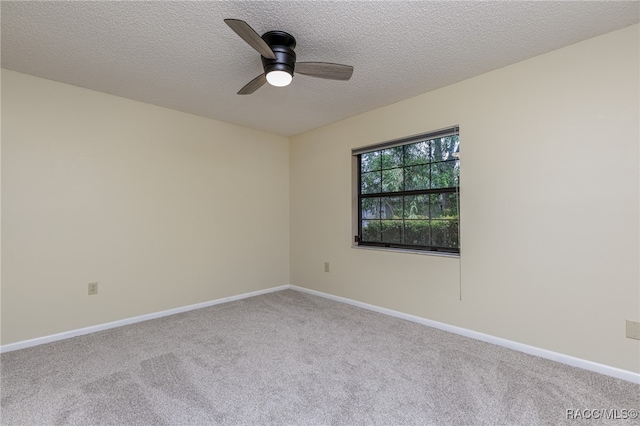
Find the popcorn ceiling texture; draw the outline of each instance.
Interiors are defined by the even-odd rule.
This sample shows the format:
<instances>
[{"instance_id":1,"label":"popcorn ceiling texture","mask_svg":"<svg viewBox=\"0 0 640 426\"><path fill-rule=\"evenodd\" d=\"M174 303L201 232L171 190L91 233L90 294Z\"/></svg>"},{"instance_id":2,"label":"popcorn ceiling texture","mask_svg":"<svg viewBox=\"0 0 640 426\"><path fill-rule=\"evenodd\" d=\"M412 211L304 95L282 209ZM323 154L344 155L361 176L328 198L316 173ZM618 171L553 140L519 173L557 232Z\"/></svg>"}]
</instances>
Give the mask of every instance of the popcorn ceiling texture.
<instances>
[{"instance_id":1,"label":"popcorn ceiling texture","mask_svg":"<svg viewBox=\"0 0 640 426\"><path fill-rule=\"evenodd\" d=\"M278 134L290 136L441 87L571 44L639 22L639 2L403 2L320 1L198 2L5 2L1 5L2 43L2 67L45 78ZM251 96L237 96L236 91L262 72L259 54L249 47L222 21L225 17L245 20L260 34L270 30L285 30L296 37L298 60L345 63L356 67L350 82L322 80L300 75L286 88L263 87Z\"/></svg>"}]
</instances>

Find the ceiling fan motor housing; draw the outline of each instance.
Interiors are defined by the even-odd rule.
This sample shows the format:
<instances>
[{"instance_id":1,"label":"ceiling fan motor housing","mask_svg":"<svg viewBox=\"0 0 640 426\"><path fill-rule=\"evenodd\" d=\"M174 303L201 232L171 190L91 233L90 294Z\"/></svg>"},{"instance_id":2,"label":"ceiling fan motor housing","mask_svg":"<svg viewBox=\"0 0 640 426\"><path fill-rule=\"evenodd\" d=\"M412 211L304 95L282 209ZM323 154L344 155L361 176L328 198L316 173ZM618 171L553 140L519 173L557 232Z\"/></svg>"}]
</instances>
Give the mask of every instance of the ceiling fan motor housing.
<instances>
[{"instance_id":1,"label":"ceiling fan motor housing","mask_svg":"<svg viewBox=\"0 0 640 426\"><path fill-rule=\"evenodd\" d=\"M272 59L266 58L262 56L261 58L265 74L267 74L272 71L284 71L292 75L294 74L296 55L293 49L296 47L296 41L294 37L287 33L282 31L270 31L262 35L262 39L270 46L276 58Z\"/></svg>"}]
</instances>

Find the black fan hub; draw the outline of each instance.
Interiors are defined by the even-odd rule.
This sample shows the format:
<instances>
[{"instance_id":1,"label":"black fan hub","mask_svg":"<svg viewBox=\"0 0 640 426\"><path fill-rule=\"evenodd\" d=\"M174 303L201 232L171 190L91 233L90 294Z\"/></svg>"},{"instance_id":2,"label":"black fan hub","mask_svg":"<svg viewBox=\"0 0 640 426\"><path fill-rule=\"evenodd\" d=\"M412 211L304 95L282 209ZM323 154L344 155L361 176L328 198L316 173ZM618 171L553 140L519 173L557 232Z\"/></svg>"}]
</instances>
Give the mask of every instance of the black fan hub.
<instances>
[{"instance_id":1,"label":"black fan hub","mask_svg":"<svg viewBox=\"0 0 640 426\"><path fill-rule=\"evenodd\" d=\"M283 31L269 31L262 35L262 39L270 46L273 48L273 46L284 46L293 49L296 47L296 42L295 38L291 35Z\"/></svg>"},{"instance_id":2,"label":"black fan hub","mask_svg":"<svg viewBox=\"0 0 640 426\"><path fill-rule=\"evenodd\" d=\"M282 31L270 31L262 35L262 39L270 46L276 58L272 60L261 56L265 74L266 74L272 71L285 71L292 75L293 75L295 67L296 55L293 49L296 47L296 41L294 37L287 33Z\"/></svg>"}]
</instances>

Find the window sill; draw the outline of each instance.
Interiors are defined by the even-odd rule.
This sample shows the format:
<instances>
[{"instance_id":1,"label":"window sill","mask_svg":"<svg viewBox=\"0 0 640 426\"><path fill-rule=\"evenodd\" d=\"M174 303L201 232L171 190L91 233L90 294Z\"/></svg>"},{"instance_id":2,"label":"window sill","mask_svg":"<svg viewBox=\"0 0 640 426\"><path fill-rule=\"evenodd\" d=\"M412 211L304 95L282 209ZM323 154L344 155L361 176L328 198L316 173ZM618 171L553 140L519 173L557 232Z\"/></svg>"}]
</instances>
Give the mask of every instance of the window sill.
<instances>
[{"instance_id":1,"label":"window sill","mask_svg":"<svg viewBox=\"0 0 640 426\"><path fill-rule=\"evenodd\" d=\"M418 250L405 249L399 248L393 248L370 246L363 246L352 244L351 248L364 250L385 251L387 252L404 253L422 255L431 256L453 258L460 258L460 253L451 253L430 251Z\"/></svg>"}]
</instances>

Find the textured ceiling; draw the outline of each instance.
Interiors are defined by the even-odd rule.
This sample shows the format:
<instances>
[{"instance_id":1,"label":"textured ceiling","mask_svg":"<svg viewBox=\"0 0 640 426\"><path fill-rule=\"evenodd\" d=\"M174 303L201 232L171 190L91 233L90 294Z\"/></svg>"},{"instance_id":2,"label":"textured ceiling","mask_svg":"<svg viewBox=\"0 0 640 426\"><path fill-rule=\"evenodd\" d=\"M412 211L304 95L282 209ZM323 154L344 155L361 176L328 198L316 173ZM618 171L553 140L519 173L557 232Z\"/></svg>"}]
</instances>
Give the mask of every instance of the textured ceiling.
<instances>
[{"instance_id":1,"label":"textured ceiling","mask_svg":"<svg viewBox=\"0 0 640 426\"><path fill-rule=\"evenodd\" d=\"M1 61L4 68L282 135L293 135L447 85L589 38L639 22L640 3L615 1L593 2L457 2L272 1L182 2L1 2ZM286 31L297 37L297 60L336 62L355 66L354 76L347 82L326 80L297 75L289 87L277 88L266 85L252 95L240 96L235 93L262 71L259 55L245 43L223 22L224 17L246 20L259 34L276 29Z\"/></svg>"}]
</instances>

